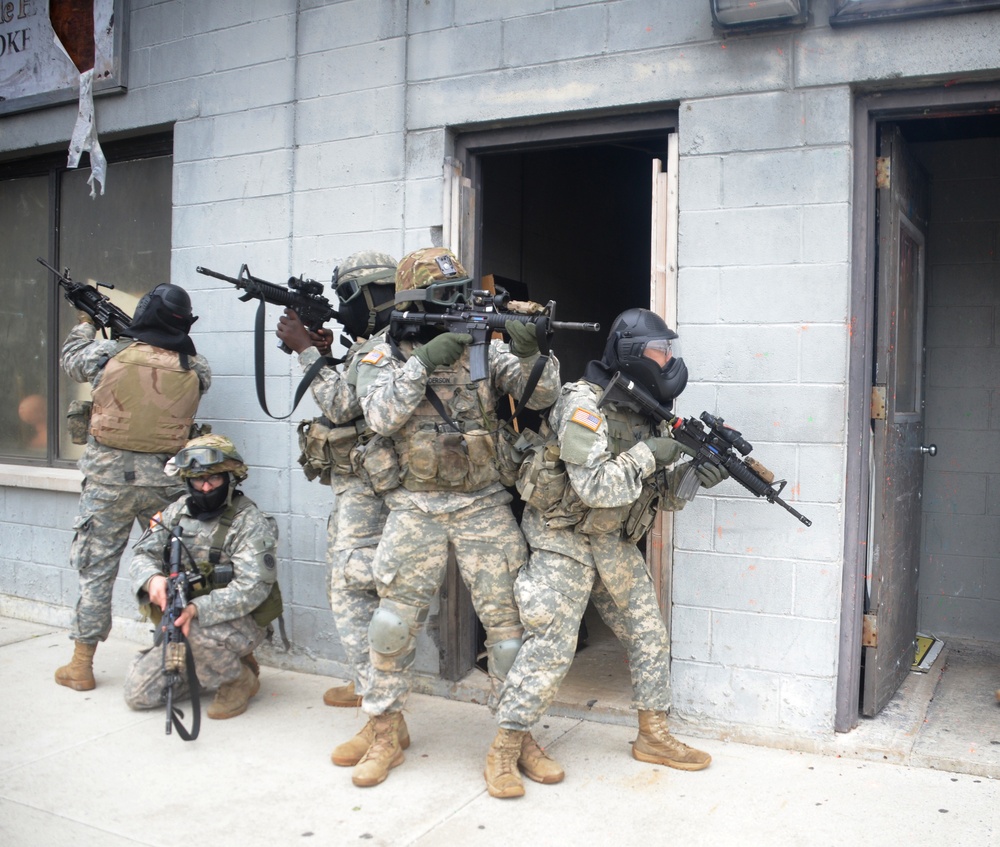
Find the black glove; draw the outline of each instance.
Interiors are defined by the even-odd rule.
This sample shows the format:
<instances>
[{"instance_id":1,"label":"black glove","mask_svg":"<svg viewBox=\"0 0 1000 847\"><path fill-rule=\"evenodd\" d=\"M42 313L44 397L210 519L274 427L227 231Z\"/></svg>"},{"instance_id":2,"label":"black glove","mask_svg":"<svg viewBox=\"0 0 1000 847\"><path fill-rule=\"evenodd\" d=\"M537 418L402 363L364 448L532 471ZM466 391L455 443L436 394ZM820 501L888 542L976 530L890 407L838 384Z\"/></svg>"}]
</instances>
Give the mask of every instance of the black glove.
<instances>
[{"instance_id":1,"label":"black glove","mask_svg":"<svg viewBox=\"0 0 1000 847\"><path fill-rule=\"evenodd\" d=\"M516 356L522 358L529 358L539 353L539 346L534 324L511 320L505 322L505 328L510 338L510 350Z\"/></svg>"},{"instance_id":2,"label":"black glove","mask_svg":"<svg viewBox=\"0 0 1000 847\"><path fill-rule=\"evenodd\" d=\"M721 464L717 466L707 462L696 468L696 473L700 481L702 487L708 489L713 487L725 479L729 478L730 474Z\"/></svg>"},{"instance_id":3,"label":"black glove","mask_svg":"<svg viewBox=\"0 0 1000 847\"><path fill-rule=\"evenodd\" d=\"M461 357L466 348L472 341L472 336L468 334L450 333L444 333L434 338L413 352L413 356L423 362L429 374L437 368L452 365Z\"/></svg>"},{"instance_id":4,"label":"black glove","mask_svg":"<svg viewBox=\"0 0 1000 847\"><path fill-rule=\"evenodd\" d=\"M671 464L682 451L681 445L671 437L654 437L645 439L643 443L651 450L655 457L657 466L662 466Z\"/></svg>"}]
</instances>

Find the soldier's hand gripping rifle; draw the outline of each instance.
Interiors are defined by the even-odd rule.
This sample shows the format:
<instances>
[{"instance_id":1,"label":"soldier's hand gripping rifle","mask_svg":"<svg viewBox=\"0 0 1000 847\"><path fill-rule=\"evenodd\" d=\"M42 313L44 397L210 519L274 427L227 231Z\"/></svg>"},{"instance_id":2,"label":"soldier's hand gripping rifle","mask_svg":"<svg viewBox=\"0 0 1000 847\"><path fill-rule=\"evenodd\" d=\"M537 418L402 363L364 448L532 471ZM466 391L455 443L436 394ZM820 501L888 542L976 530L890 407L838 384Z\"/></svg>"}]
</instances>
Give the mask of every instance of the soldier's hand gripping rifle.
<instances>
[{"instance_id":1,"label":"soldier's hand gripping rifle","mask_svg":"<svg viewBox=\"0 0 1000 847\"><path fill-rule=\"evenodd\" d=\"M99 292L95 286L71 280L68 267L64 273L60 273L39 256L36 260L50 271L64 291L64 296L78 310L88 315L97 327L106 336L109 331L112 339L117 339L122 332L130 327L133 318L117 306L105 295ZM114 289L114 284L96 282L98 286Z\"/></svg>"},{"instance_id":2,"label":"soldier's hand gripping rifle","mask_svg":"<svg viewBox=\"0 0 1000 847\"><path fill-rule=\"evenodd\" d=\"M779 497L787 483L783 480L775 481L773 473L756 459L747 458L754 447L738 431L724 424L723 419L703 411L699 419L675 417L658 403L645 388L619 372L615 374L600 398L598 407L607 402L615 402L667 423L673 437L693 458L688 471L680 482L676 495L686 500L693 499L699 484L695 471L700 465L709 464L724 467L731 477L756 497L763 497L770 503L779 505L808 527L812 522Z\"/></svg>"},{"instance_id":3,"label":"soldier's hand gripping rifle","mask_svg":"<svg viewBox=\"0 0 1000 847\"><path fill-rule=\"evenodd\" d=\"M164 697L166 705L166 734L170 736L172 723L185 741L196 740L200 727L200 707L199 688L193 655L181 627L176 625L176 621L188 604L192 586L201 581L201 573L187 573L182 561L182 529L178 524L171 533L169 552L169 575L167 579L167 605L162 617L156 643L162 641L163 655ZM174 706L175 690L186 674L192 705L192 724L190 732L182 725L183 712Z\"/></svg>"},{"instance_id":4,"label":"soldier's hand gripping rifle","mask_svg":"<svg viewBox=\"0 0 1000 847\"><path fill-rule=\"evenodd\" d=\"M541 355L549 355L552 334L557 330L600 331L600 324L595 322L564 322L555 320L556 302L551 300L544 308L539 304L522 301L511 301L507 292L501 291L494 295L484 290L474 290L471 304L455 304L443 313L428 313L417 311L391 311L390 334L397 339L407 326L429 326L441 328L454 333L470 334L473 340L470 346L470 377L474 382L488 377L488 347L493 332L504 332L506 323L511 320L534 325Z\"/></svg>"},{"instance_id":5,"label":"soldier's hand gripping rifle","mask_svg":"<svg viewBox=\"0 0 1000 847\"><path fill-rule=\"evenodd\" d=\"M323 283L301 277L289 277L287 287L265 281L250 274L248 267L245 263L241 267L238 277L231 277L201 266L195 267L198 273L228 282L246 293L237 299L244 301L256 298L261 301L259 314L262 320L264 302L289 308L296 312L302 322L309 330L316 332L331 318L340 320L339 312L322 293ZM291 350L282 341L278 348L290 354Z\"/></svg>"}]
</instances>

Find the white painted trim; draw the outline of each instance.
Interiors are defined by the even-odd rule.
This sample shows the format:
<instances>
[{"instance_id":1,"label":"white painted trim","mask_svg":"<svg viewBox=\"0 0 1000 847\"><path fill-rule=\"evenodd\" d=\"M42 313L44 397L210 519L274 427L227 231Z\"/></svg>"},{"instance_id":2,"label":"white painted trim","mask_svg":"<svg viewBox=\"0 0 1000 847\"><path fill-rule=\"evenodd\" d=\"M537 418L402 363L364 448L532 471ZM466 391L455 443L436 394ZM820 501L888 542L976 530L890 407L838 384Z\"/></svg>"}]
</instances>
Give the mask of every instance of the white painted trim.
<instances>
[{"instance_id":1,"label":"white painted trim","mask_svg":"<svg viewBox=\"0 0 1000 847\"><path fill-rule=\"evenodd\" d=\"M42 490L80 493L83 476L79 470L21 465L0 465L0 487L11 487L30 488Z\"/></svg>"}]
</instances>

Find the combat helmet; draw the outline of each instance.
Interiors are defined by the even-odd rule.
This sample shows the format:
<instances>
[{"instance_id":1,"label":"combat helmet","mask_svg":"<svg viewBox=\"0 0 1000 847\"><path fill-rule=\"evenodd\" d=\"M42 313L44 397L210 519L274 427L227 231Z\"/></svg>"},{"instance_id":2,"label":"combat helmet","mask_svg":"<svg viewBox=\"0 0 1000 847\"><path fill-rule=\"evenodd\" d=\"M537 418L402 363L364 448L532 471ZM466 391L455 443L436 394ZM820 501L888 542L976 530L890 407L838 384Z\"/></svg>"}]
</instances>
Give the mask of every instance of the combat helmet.
<instances>
[{"instance_id":1,"label":"combat helmet","mask_svg":"<svg viewBox=\"0 0 1000 847\"><path fill-rule=\"evenodd\" d=\"M187 334L198 317L193 315L190 295L180 286L166 283L158 285L140 299L128 328L120 334L152 345L179 352L195 354L195 347Z\"/></svg>"},{"instance_id":2,"label":"combat helmet","mask_svg":"<svg viewBox=\"0 0 1000 847\"><path fill-rule=\"evenodd\" d=\"M688 372L683 359L678 357L678 335L657 315L648 309L634 308L621 313L613 322L601 361L610 372L620 371L636 381L649 391L663 405L669 407L685 388L688 378ZM647 349L657 349L670 354L670 358L662 367L655 361L643 355Z\"/></svg>"},{"instance_id":3,"label":"combat helmet","mask_svg":"<svg viewBox=\"0 0 1000 847\"><path fill-rule=\"evenodd\" d=\"M231 439L222 435L211 433L190 440L176 455L173 460L178 475L185 480L219 473L231 473L238 483L248 477L248 467Z\"/></svg>"},{"instance_id":4,"label":"combat helmet","mask_svg":"<svg viewBox=\"0 0 1000 847\"><path fill-rule=\"evenodd\" d=\"M389 315L393 307L395 274L397 266L396 260L388 254L369 250L352 254L334 269L331 286L338 298L340 319L346 331L356 339L369 337L389 323Z\"/></svg>"},{"instance_id":5,"label":"combat helmet","mask_svg":"<svg viewBox=\"0 0 1000 847\"><path fill-rule=\"evenodd\" d=\"M472 281L454 253L444 248L431 247L419 249L405 256L398 265L395 278L396 286L395 304L397 309L403 310L415 308L425 311L440 311L458 303L468 303L471 297Z\"/></svg>"}]
</instances>

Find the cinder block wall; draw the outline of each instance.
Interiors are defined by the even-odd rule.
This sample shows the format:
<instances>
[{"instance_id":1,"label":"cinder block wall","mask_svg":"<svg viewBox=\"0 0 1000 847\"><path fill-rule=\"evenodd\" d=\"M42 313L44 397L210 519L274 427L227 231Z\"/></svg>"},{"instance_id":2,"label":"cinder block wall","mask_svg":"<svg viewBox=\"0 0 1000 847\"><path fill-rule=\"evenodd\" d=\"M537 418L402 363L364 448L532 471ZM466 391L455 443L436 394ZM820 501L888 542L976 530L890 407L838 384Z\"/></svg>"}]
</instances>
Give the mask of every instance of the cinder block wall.
<instances>
[{"instance_id":1,"label":"cinder block wall","mask_svg":"<svg viewBox=\"0 0 1000 847\"><path fill-rule=\"evenodd\" d=\"M997 321L1000 302L1000 269L996 249L1000 220L1000 147L994 139L914 145L931 174L931 216L928 239L927 312L926 443L936 443L939 455L925 460L921 565L919 577L919 625L924 631L941 636L1000 641L1000 378L1000 344Z\"/></svg>"}]
</instances>

